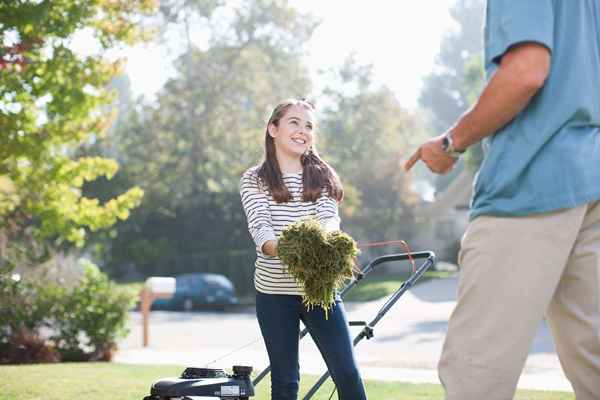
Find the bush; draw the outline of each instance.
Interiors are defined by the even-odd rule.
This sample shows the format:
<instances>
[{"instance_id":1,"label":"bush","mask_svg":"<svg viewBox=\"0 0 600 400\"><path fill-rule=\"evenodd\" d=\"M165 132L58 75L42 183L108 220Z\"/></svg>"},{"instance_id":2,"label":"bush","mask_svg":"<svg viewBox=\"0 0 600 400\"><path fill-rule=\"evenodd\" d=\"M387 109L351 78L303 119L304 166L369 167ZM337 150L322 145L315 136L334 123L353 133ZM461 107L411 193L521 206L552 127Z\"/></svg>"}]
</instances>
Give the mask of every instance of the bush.
<instances>
[{"instance_id":1,"label":"bush","mask_svg":"<svg viewBox=\"0 0 600 400\"><path fill-rule=\"evenodd\" d=\"M0 272L0 363L15 363L52 362L58 360L58 354L54 347L46 342L40 333L42 328L49 326L48 316L52 314L53 303L53 290L48 287L41 287L33 283L22 281L20 275L13 272L13 268L3 266Z\"/></svg>"},{"instance_id":2,"label":"bush","mask_svg":"<svg viewBox=\"0 0 600 400\"><path fill-rule=\"evenodd\" d=\"M88 262L84 265L85 274L80 284L65 294L55 311L55 319L53 327L58 331L52 338L61 354L63 361L84 361L93 360L109 361L116 347L117 339L127 334L126 324L127 320L127 312L133 304L134 298L126 291L120 289L112 282L94 265Z\"/></svg>"},{"instance_id":3,"label":"bush","mask_svg":"<svg viewBox=\"0 0 600 400\"><path fill-rule=\"evenodd\" d=\"M94 265L88 262L84 264L85 273L80 282L71 289L51 283L35 281L23 282L9 271L0 272L0 363L16 363L62 361L110 361L118 339L126 334L127 312L133 304L134 298L129 292L120 289L114 284ZM46 338L41 333L43 328L47 328L52 333Z\"/></svg>"},{"instance_id":4,"label":"bush","mask_svg":"<svg viewBox=\"0 0 600 400\"><path fill-rule=\"evenodd\" d=\"M60 355L53 345L45 340L36 332L22 330L7 338L6 342L0 343L0 364L15 363L23 364L38 363L47 363L60 361Z\"/></svg>"}]
</instances>

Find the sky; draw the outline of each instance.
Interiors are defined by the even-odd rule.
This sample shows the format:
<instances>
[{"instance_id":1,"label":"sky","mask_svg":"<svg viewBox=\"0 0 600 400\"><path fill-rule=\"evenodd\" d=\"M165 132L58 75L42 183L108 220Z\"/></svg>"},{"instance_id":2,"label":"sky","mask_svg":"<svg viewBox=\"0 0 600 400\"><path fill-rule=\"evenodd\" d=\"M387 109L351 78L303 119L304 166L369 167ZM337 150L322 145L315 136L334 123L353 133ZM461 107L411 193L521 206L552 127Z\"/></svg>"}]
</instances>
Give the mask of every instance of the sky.
<instances>
[{"instance_id":1,"label":"sky","mask_svg":"<svg viewBox=\"0 0 600 400\"><path fill-rule=\"evenodd\" d=\"M307 63L317 90L320 86L318 70L341 66L348 55L353 53L359 62L372 64L375 82L387 85L395 94L401 105L410 110L416 107L423 77L431 71L444 33L456 27L449 14L449 9L455 0L372 0L368 1L318 0L290 0L297 9L314 14L322 21L307 46ZM126 70L130 78L133 94L151 96L157 92L169 77L169 67L159 62L170 59L164 56L165 49L145 45L139 45L128 50Z\"/></svg>"}]
</instances>

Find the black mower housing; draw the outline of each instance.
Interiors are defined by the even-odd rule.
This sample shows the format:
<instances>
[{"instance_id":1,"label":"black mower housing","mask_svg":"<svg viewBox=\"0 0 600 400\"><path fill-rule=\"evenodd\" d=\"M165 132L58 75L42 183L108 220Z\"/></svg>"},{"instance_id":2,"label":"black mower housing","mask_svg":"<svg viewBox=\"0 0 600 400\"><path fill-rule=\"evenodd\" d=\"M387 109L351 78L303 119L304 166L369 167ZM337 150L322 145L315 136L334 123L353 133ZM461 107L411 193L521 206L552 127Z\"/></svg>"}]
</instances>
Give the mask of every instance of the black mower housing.
<instances>
[{"instance_id":1,"label":"black mower housing","mask_svg":"<svg viewBox=\"0 0 600 400\"><path fill-rule=\"evenodd\" d=\"M216 397L226 400L245 400L254 395L254 388L250 379L250 374L252 371L252 367L244 366L233 366L233 375L228 375L221 369L193 368L186 368L180 378L164 378L157 381L151 386L150 396L146 396L143 400L168 400L172 399L195 400L204 397Z\"/></svg>"}]
</instances>

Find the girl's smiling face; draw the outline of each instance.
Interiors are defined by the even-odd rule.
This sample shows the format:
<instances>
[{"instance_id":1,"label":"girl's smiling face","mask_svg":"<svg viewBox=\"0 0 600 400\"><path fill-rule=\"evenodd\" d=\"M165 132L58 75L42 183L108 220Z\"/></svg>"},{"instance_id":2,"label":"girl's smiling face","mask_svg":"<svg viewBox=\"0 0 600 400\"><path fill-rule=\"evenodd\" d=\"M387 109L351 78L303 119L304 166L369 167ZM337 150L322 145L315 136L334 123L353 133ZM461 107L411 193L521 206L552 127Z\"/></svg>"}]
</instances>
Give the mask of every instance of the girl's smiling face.
<instances>
[{"instance_id":1,"label":"girl's smiling face","mask_svg":"<svg viewBox=\"0 0 600 400\"><path fill-rule=\"evenodd\" d=\"M315 124L315 117L313 111L301 105L292 105L280 119L277 125L274 123L269 124L268 130L269 134L274 140L276 150L278 154L290 156L299 157L306 153L313 143Z\"/></svg>"}]
</instances>

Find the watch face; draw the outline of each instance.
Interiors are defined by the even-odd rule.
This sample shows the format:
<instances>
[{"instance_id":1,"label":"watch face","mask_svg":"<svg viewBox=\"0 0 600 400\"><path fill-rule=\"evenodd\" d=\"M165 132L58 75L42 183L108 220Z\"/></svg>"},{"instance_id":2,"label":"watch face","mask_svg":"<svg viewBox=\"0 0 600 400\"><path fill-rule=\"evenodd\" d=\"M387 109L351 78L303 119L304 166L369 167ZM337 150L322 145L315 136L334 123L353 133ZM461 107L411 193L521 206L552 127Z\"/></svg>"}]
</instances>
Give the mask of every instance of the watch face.
<instances>
[{"instance_id":1,"label":"watch face","mask_svg":"<svg viewBox=\"0 0 600 400\"><path fill-rule=\"evenodd\" d=\"M448 149L449 145L449 141L447 135L445 135L443 136L442 147L445 152Z\"/></svg>"}]
</instances>

